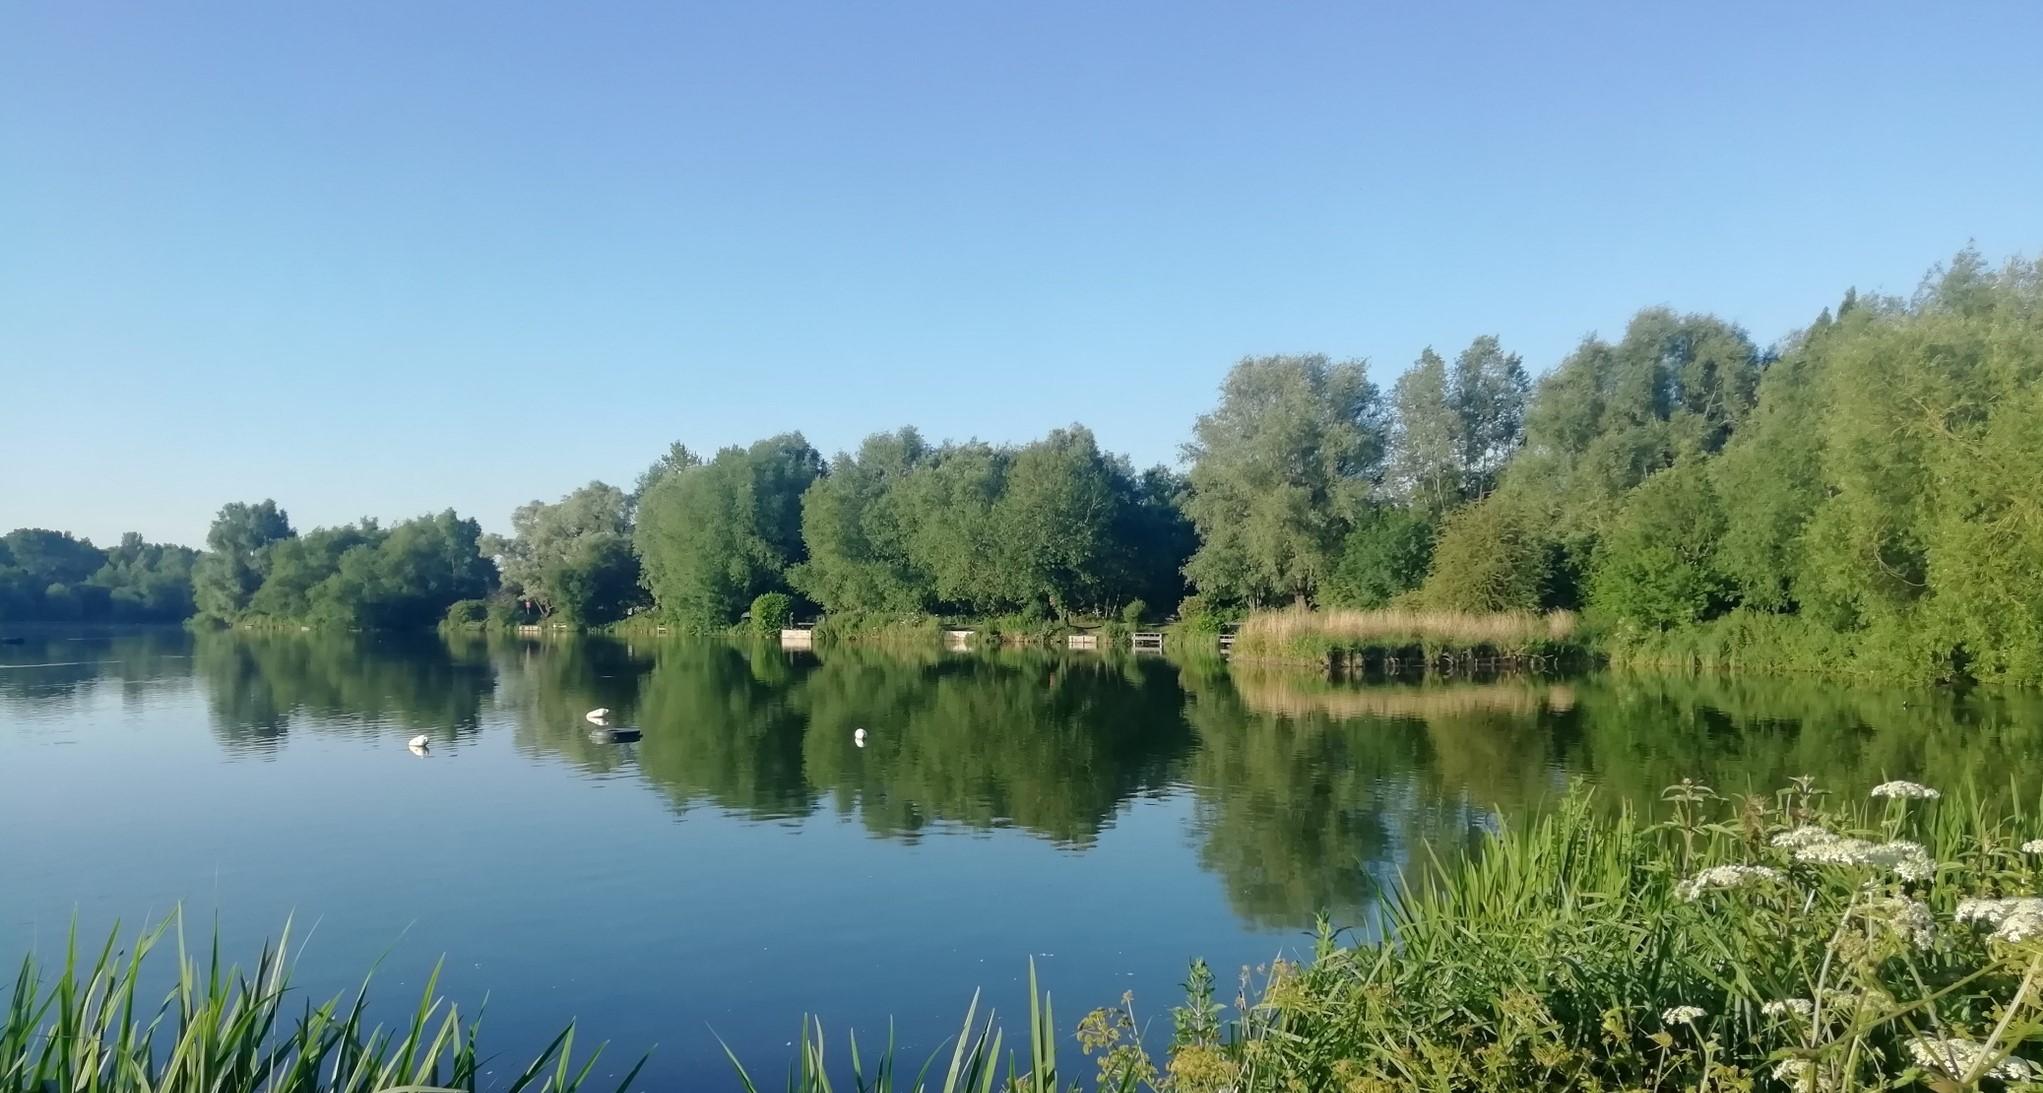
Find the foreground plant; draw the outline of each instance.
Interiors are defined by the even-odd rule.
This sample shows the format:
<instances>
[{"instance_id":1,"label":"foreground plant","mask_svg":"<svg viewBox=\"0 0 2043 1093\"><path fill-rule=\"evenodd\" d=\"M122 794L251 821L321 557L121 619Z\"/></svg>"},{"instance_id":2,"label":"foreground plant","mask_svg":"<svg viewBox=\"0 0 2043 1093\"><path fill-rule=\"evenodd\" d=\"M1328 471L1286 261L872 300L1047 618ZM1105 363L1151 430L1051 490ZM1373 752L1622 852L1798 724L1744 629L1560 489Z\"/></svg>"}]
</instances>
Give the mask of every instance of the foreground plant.
<instances>
[{"instance_id":1,"label":"foreground plant","mask_svg":"<svg viewBox=\"0 0 2043 1093\"><path fill-rule=\"evenodd\" d=\"M35 955L24 959L0 1025L0 1093L430 1093L478 1089L477 1025L436 995L437 967L408 1023L390 1030L367 1022L367 982L352 996L289 1010L288 928L248 973L222 965L216 937L202 965L188 953L178 917L143 933L128 953L120 953L112 934L89 964L81 962L74 934L54 977L46 982ZM513 1078L488 1084L511 1093L572 1093L583 1088L602 1048L574 1066L574 1029L569 1025ZM174 930L176 983L158 1004L138 996L139 984L161 939ZM643 1059L616 1088L622 1093L637 1078Z\"/></svg>"},{"instance_id":2,"label":"foreground plant","mask_svg":"<svg viewBox=\"0 0 2043 1093\"><path fill-rule=\"evenodd\" d=\"M2043 1080L2043 1067L2021 1054L2043 1029L2043 882L2023 818L1991 816L1973 796L1955 802L1914 783L1885 783L1866 801L1825 809L1823 793L1804 779L1776 796L1726 800L1707 787L1687 783L1669 790L1667 822L1599 818L1579 794L1536 825L1502 835L1469 860L1436 864L1410 880L1389 910L1391 943L1346 948L1326 929L1309 965L1273 964L1242 995L1230 1020L1215 1020L1209 981L1194 977L1193 997L1152 1086L1172 1093L1309 1089L1375 1093L1411 1089L1839 1090L1996 1088Z\"/></svg>"}]
</instances>

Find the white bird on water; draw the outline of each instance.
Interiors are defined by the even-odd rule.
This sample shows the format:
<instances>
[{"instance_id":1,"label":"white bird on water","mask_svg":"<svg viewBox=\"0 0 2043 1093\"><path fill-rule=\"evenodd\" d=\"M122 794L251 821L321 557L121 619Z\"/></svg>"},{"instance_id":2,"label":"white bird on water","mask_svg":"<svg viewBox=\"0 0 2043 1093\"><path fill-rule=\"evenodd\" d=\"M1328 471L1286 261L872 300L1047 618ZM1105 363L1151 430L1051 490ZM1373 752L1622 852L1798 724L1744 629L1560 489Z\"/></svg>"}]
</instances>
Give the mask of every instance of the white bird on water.
<instances>
[{"instance_id":1,"label":"white bird on water","mask_svg":"<svg viewBox=\"0 0 2043 1093\"><path fill-rule=\"evenodd\" d=\"M415 754L425 755L430 749L430 737L424 733L409 739L407 748Z\"/></svg>"},{"instance_id":2,"label":"white bird on water","mask_svg":"<svg viewBox=\"0 0 2043 1093\"><path fill-rule=\"evenodd\" d=\"M588 711L585 715L585 719L594 724L602 724L609 719L611 711L607 708L598 708Z\"/></svg>"},{"instance_id":3,"label":"white bird on water","mask_svg":"<svg viewBox=\"0 0 2043 1093\"><path fill-rule=\"evenodd\" d=\"M853 738L856 747L862 748L866 746L867 733L865 729L861 727L854 730Z\"/></svg>"}]
</instances>

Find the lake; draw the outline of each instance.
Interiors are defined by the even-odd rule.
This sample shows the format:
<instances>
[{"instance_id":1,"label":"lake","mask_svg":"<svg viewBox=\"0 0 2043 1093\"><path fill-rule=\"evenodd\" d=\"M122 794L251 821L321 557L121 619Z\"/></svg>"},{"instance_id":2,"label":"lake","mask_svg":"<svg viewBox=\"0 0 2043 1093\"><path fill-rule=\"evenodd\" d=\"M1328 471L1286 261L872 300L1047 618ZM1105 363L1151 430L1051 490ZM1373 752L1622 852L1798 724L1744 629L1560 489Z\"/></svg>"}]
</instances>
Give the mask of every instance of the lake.
<instances>
[{"instance_id":1,"label":"lake","mask_svg":"<svg viewBox=\"0 0 2043 1093\"><path fill-rule=\"evenodd\" d=\"M291 920L302 988L318 997L348 989L377 964L377 996L397 1015L444 954L441 988L467 1008L486 1002L483 1044L513 1070L567 1021L613 1046L597 1072L620 1074L655 1044L648 1087L728 1081L719 1036L760 1076L780 1074L804 1013L821 1016L839 1053L849 1026L870 1046L894 1028L916 1062L954 1031L976 987L1023 1032L1032 957L1065 1025L1133 990L1138 1014L1164 1027L1191 957L1206 957L1226 985L1242 967L1309 950L1316 913L1368 936L1373 898L1408 863L1465 846L1583 780L1607 807L1654 801L1665 784L1690 776L1730 793L1809 774L1844 792L1897 776L1949 787L1970 780L2031 793L2043 740L2043 697L2024 691L1891 690L1813 680L1617 676L1355 684L1215 662L1021 651L975 654L827 648L815 654L679 641L528 641L294 634L194 636L171 630L31 635L0 653L0 957L58 952L73 921L94 941L118 921L127 934L182 905L191 935L218 929L241 961ZM582 713L599 706L642 735L633 743L593 739ZM433 741L423 757L405 746L418 733Z\"/></svg>"}]
</instances>

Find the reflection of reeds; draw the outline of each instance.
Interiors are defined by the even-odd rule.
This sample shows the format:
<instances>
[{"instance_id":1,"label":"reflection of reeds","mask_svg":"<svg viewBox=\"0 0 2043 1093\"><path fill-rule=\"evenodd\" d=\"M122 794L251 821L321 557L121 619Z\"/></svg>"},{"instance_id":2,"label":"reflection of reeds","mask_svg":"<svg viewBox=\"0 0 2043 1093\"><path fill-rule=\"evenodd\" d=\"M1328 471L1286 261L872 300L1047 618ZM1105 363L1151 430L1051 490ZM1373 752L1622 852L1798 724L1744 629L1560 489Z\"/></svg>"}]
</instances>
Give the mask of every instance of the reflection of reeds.
<instances>
[{"instance_id":1,"label":"reflection of reeds","mask_svg":"<svg viewBox=\"0 0 2043 1093\"><path fill-rule=\"evenodd\" d=\"M1567 685L1535 686L1517 681L1426 685L1336 685L1293 674L1238 669L1231 675L1244 704L1254 712L1295 717L1318 714L1340 719L1380 718L1433 719L1488 712L1531 717L1543 709L1561 711L1569 710L1576 704L1573 689Z\"/></svg>"},{"instance_id":2,"label":"reflection of reeds","mask_svg":"<svg viewBox=\"0 0 2043 1093\"><path fill-rule=\"evenodd\" d=\"M1511 654L1570 641L1578 624L1572 612L1558 611L1543 615L1526 612L1482 614L1433 610L1387 609L1370 611L1348 610L1313 611L1295 608L1252 615L1242 624L1234 646L1237 653L1276 654L1307 649L1409 648L1474 650L1483 648Z\"/></svg>"}]
</instances>

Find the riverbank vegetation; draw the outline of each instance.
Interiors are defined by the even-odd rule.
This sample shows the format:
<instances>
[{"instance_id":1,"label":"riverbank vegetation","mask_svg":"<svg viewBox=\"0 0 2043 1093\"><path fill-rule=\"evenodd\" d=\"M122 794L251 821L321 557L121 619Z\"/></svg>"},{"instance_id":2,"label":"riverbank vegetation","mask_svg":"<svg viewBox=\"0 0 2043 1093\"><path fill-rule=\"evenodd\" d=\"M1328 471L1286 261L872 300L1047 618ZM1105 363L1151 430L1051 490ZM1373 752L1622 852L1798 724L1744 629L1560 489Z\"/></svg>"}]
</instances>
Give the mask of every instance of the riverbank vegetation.
<instances>
[{"instance_id":1,"label":"riverbank vegetation","mask_svg":"<svg viewBox=\"0 0 2043 1093\"><path fill-rule=\"evenodd\" d=\"M394 1028L375 1023L368 1014L368 981L355 994L314 1004L298 996L290 982L288 931L247 970L225 965L216 939L203 955L186 950L179 917L146 932L124 951L114 935L95 951L79 951L75 935L53 969L29 954L20 965L7 1008L0 1016L0 1092L47 1093L58 1090L109 1093L391 1093L491 1089L567 1093L596 1086L588 1079L602 1049L578 1059L572 1025L539 1051L514 1079L484 1081L485 1066L508 1068L479 1054L477 1024L436 993L437 973L429 979L417 1006ZM165 959L173 963L167 996L152 997L142 983L157 981ZM635 1066L614 1089L625 1093L638 1074ZM175 954L163 956L167 935L175 945Z\"/></svg>"},{"instance_id":2,"label":"riverbank vegetation","mask_svg":"<svg viewBox=\"0 0 2043 1093\"><path fill-rule=\"evenodd\" d=\"M2043 263L2014 260L1996 271L1969 249L1932 272L1911 299L1846 295L1771 347L1717 317L1648 307L1614 341L1592 336L1533 382L1521 358L1484 336L1450 359L1427 348L1385 393L1363 363L1315 355L1252 357L1234 367L1182 452L1184 470L1138 469L1077 424L1023 445L928 440L912 427L878 434L828 460L796 432L703 456L676 442L627 491L601 483L514 512L509 536L486 536L450 511L385 528L372 521L298 534L273 502L223 508L200 558L134 540L125 565L53 532L16 531L0 551L0 619L194 613L213 624L378 627L543 623L582 627L636 620L702 634L729 630L762 594L788 595L796 618L826 617L837 636L931 632L962 621L1004 631L1179 619L1198 630L1281 607L1501 615L1579 611L1600 650L1620 663L1844 672L1897 679L2043 683L2043 343ZM190 607L162 587L192 568Z\"/></svg>"},{"instance_id":3,"label":"riverbank vegetation","mask_svg":"<svg viewBox=\"0 0 2043 1093\"><path fill-rule=\"evenodd\" d=\"M1186 1093L1323 1090L1824 1090L2020 1088L2043 1078L2034 1050L2043 1021L2043 845L2035 812L1893 780L1840 799L1804 778L1775 793L1727 798L1696 782L1670 787L1654 817L1599 809L1578 793L1538 820L1502 832L1466 854L1418 865L1382 904L1384 937L1348 941L1323 925L1310 958L1245 969L1231 991L1196 962L1167 1021L1146 1025L1129 995L1061 1028L1032 975L1028 1028L1010 1044L973 1003L958 1036L925 1061L872 1042L834 1056L821 1025L806 1020L786 1087L822 1091L851 1076L857 1088L943 1090L1091 1088ZM158 932L127 954L81 960L74 948L47 983L33 957L25 962L0 1028L0 1088L205 1091L471 1089L480 1085L475 1028L428 986L410 1020L385 1033L368 1030L366 991L287 1015L284 947L265 953L248 976L178 953L179 977L160 1009L136 994ZM594 1059L574 1061L572 1027L542 1050L511 1089L571 1090L588 1085ZM732 1087L757 1089L745 1067L785 1061L733 1058Z\"/></svg>"},{"instance_id":4,"label":"riverbank vegetation","mask_svg":"<svg viewBox=\"0 0 2043 1093\"><path fill-rule=\"evenodd\" d=\"M1480 660L1555 657L1579 651L1576 617L1570 612L1497 612L1480 614L1442 610L1387 608L1374 610L1337 609L1314 611L1299 609L1257 613L1245 620L1236 633L1232 651L1237 657L1323 664L1336 655L1400 659L1413 664L1449 657L1471 657Z\"/></svg>"}]
</instances>

